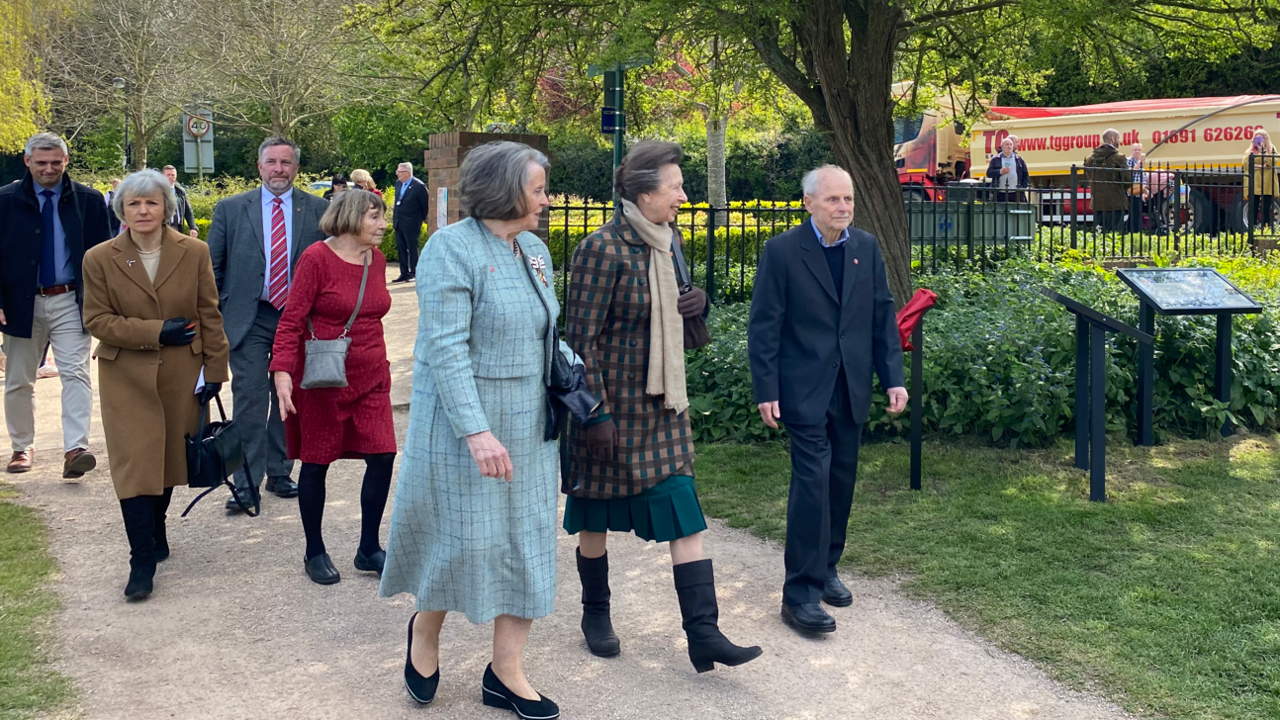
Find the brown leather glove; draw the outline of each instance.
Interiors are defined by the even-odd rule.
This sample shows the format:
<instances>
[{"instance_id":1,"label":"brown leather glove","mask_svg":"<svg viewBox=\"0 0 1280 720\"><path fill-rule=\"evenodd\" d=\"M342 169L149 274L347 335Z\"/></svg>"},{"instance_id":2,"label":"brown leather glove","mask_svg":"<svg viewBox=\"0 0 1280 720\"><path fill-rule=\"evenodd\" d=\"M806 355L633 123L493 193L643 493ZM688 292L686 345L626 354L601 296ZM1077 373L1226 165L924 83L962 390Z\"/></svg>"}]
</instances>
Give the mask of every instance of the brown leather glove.
<instances>
[{"instance_id":1,"label":"brown leather glove","mask_svg":"<svg viewBox=\"0 0 1280 720\"><path fill-rule=\"evenodd\" d=\"M590 426L586 428L588 450L593 457L599 460L612 460L619 437L618 429L612 418Z\"/></svg>"},{"instance_id":2,"label":"brown leather glove","mask_svg":"<svg viewBox=\"0 0 1280 720\"><path fill-rule=\"evenodd\" d=\"M693 286L691 289L680 296L678 300L677 307L679 314L683 317L687 318L699 316L703 312L707 305L707 296L705 291Z\"/></svg>"}]
</instances>

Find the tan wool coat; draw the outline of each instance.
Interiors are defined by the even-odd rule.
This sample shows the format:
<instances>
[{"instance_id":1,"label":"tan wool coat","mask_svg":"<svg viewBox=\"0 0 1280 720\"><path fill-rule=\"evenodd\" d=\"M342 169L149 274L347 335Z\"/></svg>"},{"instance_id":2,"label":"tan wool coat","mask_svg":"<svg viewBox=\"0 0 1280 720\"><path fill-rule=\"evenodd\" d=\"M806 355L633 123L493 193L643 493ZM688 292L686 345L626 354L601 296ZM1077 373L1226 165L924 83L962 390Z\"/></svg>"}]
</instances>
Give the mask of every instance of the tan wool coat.
<instances>
[{"instance_id":1,"label":"tan wool coat","mask_svg":"<svg viewBox=\"0 0 1280 720\"><path fill-rule=\"evenodd\" d=\"M203 366L207 383L228 381L229 344L224 333L209 250L203 242L166 228L154 282L150 280L128 230L87 252L84 259L84 324L99 342L94 355L98 362L102 421L113 482L119 499L162 494L165 488L187 484L184 436L198 431L199 407L194 391ZM196 322L196 337L189 346L160 347L159 335L165 319L182 317Z\"/></svg>"}]
</instances>

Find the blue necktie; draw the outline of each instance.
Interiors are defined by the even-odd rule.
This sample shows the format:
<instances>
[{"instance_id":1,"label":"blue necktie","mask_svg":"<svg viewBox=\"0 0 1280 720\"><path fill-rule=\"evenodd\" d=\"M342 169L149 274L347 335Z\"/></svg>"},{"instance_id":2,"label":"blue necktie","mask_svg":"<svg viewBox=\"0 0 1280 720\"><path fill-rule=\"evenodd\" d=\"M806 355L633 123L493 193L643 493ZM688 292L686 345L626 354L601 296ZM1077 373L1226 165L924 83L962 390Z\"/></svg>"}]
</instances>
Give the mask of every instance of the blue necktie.
<instances>
[{"instance_id":1,"label":"blue necktie","mask_svg":"<svg viewBox=\"0 0 1280 720\"><path fill-rule=\"evenodd\" d=\"M42 251L38 277L39 287L46 288L54 286L57 282L57 275L55 245L55 233L53 192L49 190L43 190L40 194L44 199L41 210L43 225Z\"/></svg>"}]
</instances>

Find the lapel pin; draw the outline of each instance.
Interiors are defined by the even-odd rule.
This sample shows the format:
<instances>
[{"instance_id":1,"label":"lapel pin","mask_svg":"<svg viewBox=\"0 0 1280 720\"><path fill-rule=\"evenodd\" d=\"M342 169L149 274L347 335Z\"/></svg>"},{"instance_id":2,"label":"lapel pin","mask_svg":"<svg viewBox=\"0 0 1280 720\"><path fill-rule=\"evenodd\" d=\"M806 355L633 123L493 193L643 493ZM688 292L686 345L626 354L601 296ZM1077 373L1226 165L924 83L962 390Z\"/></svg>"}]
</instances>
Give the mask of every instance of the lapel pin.
<instances>
[{"instance_id":1,"label":"lapel pin","mask_svg":"<svg viewBox=\"0 0 1280 720\"><path fill-rule=\"evenodd\" d=\"M136 260L127 260L126 263L127 266L131 267L135 264Z\"/></svg>"}]
</instances>

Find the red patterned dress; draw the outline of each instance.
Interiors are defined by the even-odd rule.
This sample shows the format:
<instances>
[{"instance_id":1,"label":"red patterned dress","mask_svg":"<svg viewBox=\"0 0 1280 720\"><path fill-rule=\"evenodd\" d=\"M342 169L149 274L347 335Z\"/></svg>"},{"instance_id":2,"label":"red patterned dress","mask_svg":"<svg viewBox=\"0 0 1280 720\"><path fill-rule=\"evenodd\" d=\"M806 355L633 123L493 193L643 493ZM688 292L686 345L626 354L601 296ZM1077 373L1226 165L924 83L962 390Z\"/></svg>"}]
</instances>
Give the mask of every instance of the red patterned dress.
<instances>
[{"instance_id":1,"label":"red patterned dress","mask_svg":"<svg viewBox=\"0 0 1280 720\"><path fill-rule=\"evenodd\" d=\"M305 320L310 316L318 339L331 340L340 336L355 307L364 267L344 261L323 241L308 247L297 261L287 302L276 332L270 371L290 372L294 383L292 400L297 412L285 420L287 457L307 463L329 464L336 460L397 451L390 395L391 381L382 321L391 308L391 297L385 284L386 258L375 248L369 268L369 279L358 316L348 335L352 340L346 360L347 388L300 389L305 357L304 342L311 337Z\"/></svg>"}]
</instances>

